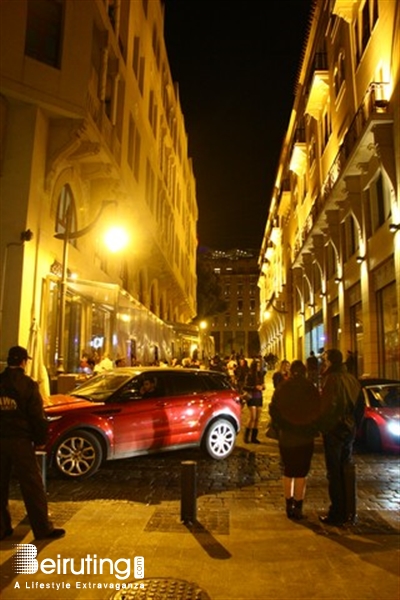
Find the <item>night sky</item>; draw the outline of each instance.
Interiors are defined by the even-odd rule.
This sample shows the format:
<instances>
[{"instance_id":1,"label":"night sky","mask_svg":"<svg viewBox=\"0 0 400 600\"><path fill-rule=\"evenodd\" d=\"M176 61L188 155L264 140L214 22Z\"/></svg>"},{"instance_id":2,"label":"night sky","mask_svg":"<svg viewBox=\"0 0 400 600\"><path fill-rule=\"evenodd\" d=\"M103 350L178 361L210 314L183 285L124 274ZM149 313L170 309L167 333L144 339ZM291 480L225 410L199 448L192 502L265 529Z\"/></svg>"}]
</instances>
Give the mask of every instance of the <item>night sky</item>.
<instances>
[{"instance_id":1,"label":"night sky","mask_svg":"<svg viewBox=\"0 0 400 600\"><path fill-rule=\"evenodd\" d=\"M198 237L200 246L226 250L232 248L260 248L267 218L267 212L282 144L286 131L294 98L295 83L306 35L312 0L237 0L165 0L165 39L173 80L178 83L195 177L199 210Z\"/></svg>"}]
</instances>

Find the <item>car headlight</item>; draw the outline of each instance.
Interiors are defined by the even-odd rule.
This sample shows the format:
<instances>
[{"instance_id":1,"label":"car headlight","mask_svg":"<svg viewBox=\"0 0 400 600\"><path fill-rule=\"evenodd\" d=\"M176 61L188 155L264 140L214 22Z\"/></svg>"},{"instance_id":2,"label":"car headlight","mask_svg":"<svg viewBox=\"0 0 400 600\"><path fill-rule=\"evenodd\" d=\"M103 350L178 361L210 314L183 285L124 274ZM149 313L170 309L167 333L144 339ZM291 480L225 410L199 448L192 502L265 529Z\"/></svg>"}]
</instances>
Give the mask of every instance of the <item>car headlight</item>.
<instances>
[{"instance_id":1,"label":"car headlight","mask_svg":"<svg viewBox=\"0 0 400 600\"><path fill-rule=\"evenodd\" d=\"M389 433L395 436L400 436L400 420L396 419L397 420L391 419L393 420L389 420L387 424L387 428Z\"/></svg>"},{"instance_id":2,"label":"car headlight","mask_svg":"<svg viewBox=\"0 0 400 600\"><path fill-rule=\"evenodd\" d=\"M59 420L63 418L62 415L46 415L46 417L47 421L51 422Z\"/></svg>"}]
</instances>

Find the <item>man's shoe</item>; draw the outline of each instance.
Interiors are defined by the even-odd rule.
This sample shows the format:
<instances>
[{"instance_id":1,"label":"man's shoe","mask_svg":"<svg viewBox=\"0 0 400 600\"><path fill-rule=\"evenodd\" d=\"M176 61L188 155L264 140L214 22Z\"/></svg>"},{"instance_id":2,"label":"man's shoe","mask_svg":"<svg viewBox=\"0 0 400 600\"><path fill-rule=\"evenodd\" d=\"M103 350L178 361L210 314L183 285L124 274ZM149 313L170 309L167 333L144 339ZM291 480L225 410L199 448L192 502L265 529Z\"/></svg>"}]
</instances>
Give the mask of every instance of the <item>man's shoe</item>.
<instances>
[{"instance_id":1,"label":"man's shoe","mask_svg":"<svg viewBox=\"0 0 400 600\"><path fill-rule=\"evenodd\" d=\"M64 529L58 528L56 528L44 535L35 537L36 540L51 539L58 539L65 536L66 532Z\"/></svg>"},{"instance_id":2,"label":"man's shoe","mask_svg":"<svg viewBox=\"0 0 400 600\"><path fill-rule=\"evenodd\" d=\"M343 520L342 520L335 518L328 514L329 515L321 515L320 514L319 519L323 524L335 526L339 527L343 526Z\"/></svg>"},{"instance_id":3,"label":"man's shoe","mask_svg":"<svg viewBox=\"0 0 400 600\"><path fill-rule=\"evenodd\" d=\"M13 529L11 528L7 529L6 529L4 533L1 534L0 539L1 540L5 539L6 537L10 537L13 533Z\"/></svg>"}]
</instances>

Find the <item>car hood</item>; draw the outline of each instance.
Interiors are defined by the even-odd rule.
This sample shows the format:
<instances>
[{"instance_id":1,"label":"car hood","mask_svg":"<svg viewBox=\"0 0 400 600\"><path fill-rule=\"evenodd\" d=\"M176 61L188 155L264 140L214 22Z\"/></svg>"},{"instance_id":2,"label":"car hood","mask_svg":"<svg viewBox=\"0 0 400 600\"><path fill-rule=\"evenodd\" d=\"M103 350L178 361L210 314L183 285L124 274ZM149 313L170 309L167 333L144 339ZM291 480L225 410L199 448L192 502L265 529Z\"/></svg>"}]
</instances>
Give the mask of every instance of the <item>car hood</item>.
<instances>
[{"instance_id":1,"label":"car hood","mask_svg":"<svg viewBox=\"0 0 400 600\"><path fill-rule=\"evenodd\" d=\"M60 395L53 395L48 398L44 407L46 412L53 412L53 410L66 409L75 409L89 407L93 407L94 403L88 400L74 396L63 395L59 394ZM104 403L96 403L94 404L99 405Z\"/></svg>"}]
</instances>

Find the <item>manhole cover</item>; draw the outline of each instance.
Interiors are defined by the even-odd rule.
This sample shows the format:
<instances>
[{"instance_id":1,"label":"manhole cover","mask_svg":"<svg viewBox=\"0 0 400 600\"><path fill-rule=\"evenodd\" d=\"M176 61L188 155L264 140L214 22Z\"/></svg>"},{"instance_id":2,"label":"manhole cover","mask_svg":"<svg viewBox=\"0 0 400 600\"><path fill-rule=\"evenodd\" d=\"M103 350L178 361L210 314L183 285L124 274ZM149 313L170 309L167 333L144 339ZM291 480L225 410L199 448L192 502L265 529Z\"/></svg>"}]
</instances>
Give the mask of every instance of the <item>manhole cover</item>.
<instances>
[{"instance_id":1,"label":"manhole cover","mask_svg":"<svg viewBox=\"0 0 400 600\"><path fill-rule=\"evenodd\" d=\"M110 600L210 600L208 594L201 589L197 584L183 580L168 578L155 578L151 579L145 579L125 584L133 587L122 590L111 596Z\"/></svg>"}]
</instances>

